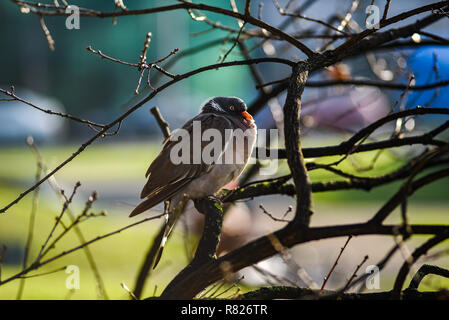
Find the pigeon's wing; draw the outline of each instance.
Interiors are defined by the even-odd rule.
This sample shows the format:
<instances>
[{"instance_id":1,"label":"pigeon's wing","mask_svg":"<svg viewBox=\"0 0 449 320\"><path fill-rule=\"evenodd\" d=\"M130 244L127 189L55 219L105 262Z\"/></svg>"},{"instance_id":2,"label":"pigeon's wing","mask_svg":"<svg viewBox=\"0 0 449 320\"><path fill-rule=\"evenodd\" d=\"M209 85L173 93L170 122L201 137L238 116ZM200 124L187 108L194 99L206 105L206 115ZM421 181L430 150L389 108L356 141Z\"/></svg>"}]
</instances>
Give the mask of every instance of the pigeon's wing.
<instances>
[{"instance_id":1,"label":"pigeon's wing","mask_svg":"<svg viewBox=\"0 0 449 320\"><path fill-rule=\"evenodd\" d=\"M190 120L182 127L188 135L185 139L189 139L188 151L190 151L190 158L188 163L174 163L171 158L172 154L179 150L185 150L176 145L181 142L177 139L172 139L176 132L174 131L170 137L165 143L163 149L151 164L148 169L146 175L148 180L141 193L140 198L148 198L141 203L134 209L130 215L131 217L147 210L161 202L169 199L194 179L208 172L212 169L213 163L207 162L203 162L203 158L200 156L199 163L193 163L193 144L198 137L195 137L193 133L194 121L198 121L201 125L200 135L201 150L211 142L201 140L202 132L210 128L217 129L222 138L221 145L222 146L220 154L213 155L214 159L218 158L224 150L227 142L226 135L226 129L232 129L232 123L223 116L208 113L206 114L201 114Z\"/></svg>"}]
</instances>

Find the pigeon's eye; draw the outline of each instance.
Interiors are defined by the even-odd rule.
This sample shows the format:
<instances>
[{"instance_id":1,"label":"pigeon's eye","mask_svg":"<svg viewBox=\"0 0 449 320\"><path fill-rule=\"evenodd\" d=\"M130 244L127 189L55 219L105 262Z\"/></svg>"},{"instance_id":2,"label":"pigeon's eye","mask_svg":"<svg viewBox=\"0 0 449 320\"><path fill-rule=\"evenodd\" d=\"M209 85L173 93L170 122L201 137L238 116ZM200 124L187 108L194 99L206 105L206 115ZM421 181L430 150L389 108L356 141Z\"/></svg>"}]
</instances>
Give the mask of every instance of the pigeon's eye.
<instances>
[{"instance_id":1,"label":"pigeon's eye","mask_svg":"<svg viewBox=\"0 0 449 320\"><path fill-rule=\"evenodd\" d=\"M234 109L236 108L232 105L228 108L232 111L236 110Z\"/></svg>"}]
</instances>

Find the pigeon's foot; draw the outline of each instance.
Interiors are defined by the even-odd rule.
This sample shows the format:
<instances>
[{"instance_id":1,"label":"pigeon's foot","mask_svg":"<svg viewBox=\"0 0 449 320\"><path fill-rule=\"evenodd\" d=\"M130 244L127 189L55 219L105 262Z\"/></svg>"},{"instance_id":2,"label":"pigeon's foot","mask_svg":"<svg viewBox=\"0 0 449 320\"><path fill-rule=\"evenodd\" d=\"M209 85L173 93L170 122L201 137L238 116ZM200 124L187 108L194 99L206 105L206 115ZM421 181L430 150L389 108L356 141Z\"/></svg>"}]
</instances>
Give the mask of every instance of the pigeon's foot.
<instances>
[{"instance_id":1,"label":"pigeon's foot","mask_svg":"<svg viewBox=\"0 0 449 320\"><path fill-rule=\"evenodd\" d=\"M224 198L223 196L219 196L214 194L209 197L211 197L219 201L221 202L219 203L223 203L223 198Z\"/></svg>"},{"instance_id":2,"label":"pigeon's foot","mask_svg":"<svg viewBox=\"0 0 449 320\"><path fill-rule=\"evenodd\" d=\"M208 206L213 205L216 207L220 207L220 211L223 204L222 197L215 195L211 195L209 196L204 198L192 200L194 201L195 208L202 214L208 210L204 209Z\"/></svg>"}]
</instances>

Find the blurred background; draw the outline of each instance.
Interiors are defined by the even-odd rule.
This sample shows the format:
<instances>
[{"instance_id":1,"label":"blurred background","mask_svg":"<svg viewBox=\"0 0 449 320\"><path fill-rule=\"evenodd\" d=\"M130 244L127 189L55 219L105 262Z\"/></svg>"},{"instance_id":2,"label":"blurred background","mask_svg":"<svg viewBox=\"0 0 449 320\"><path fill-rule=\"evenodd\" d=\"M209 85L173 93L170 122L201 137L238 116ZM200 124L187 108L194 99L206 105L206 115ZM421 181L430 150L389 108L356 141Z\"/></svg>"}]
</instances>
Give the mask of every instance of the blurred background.
<instances>
[{"instance_id":1,"label":"blurred background","mask_svg":"<svg viewBox=\"0 0 449 320\"><path fill-rule=\"evenodd\" d=\"M86 50L89 45L105 54L129 62L138 63L146 33L153 32L147 60L153 61L165 56L176 47L180 51L163 63L171 73L181 74L202 66L217 63L233 44L232 34L192 19L185 10L148 15L119 17L114 25L111 19L81 17L79 30L67 30L64 17L46 17L45 22L55 42L55 51L50 50L37 16L22 13L12 1L1 1L0 6L0 87L7 90L14 84L16 95L43 108L66 113L101 123L108 123L126 110L124 106L133 98L139 74L136 69L108 61ZM247 66L236 66L202 73L178 83L163 91L125 120L118 135L97 141L55 176L57 183L68 192L79 180L82 185L75 196L72 211L78 213L93 190L100 194L93 211L107 210L108 215L87 221L81 227L87 240L137 221L128 218L128 214L137 203L147 167L160 150L163 137L149 109L157 105L173 130L197 113L202 103L212 96L238 96L250 104L260 95ZM17 101L0 101L0 207L6 206L33 183L37 166L35 157L26 143L27 137L32 136L48 168L54 168L75 151L94 133L84 125L43 113ZM303 129L305 146L322 146L338 143L366 125L387 114L402 92L359 86L338 86L325 88L306 88L303 100ZM381 50L354 58L311 76L310 81L349 79L371 79L407 84L412 73L416 86L448 79L449 48L442 45L419 45L431 39L417 34L410 45L388 50ZM127 298L128 294L119 286L122 281L132 289L136 275L147 249L162 221L146 223L94 244L91 248L110 298ZM314 195L315 211L311 225L340 224L365 221L375 213L401 183L393 183L371 191L343 191ZM227 215L222 253L265 233L279 228L284 224L274 222L258 208L261 203L274 216L281 217L295 201L287 196L259 198L234 206ZM42 269L47 272L66 265L80 266L81 288L72 292L66 288L64 271L45 276L27 279L22 297L26 299L97 299L95 279L83 251L78 251ZM168 244L160 265L150 274L143 296L158 294L188 260L201 231L201 216L190 208ZM32 202L31 194L0 216L0 244L8 246L2 269L2 279L21 270ZM364 256L369 255L367 265L377 263L394 243L390 237L359 237L351 240L326 288L333 289L344 285ZM409 209L411 223L447 223L449 184L446 178L419 191L411 199ZM371 152L352 156L338 168L369 177L390 172L424 149L417 145L381 153ZM319 285L328 272L346 239L338 238L292 248L294 258ZM62 204L50 186L45 182L40 191L33 243L30 254L32 260L50 231ZM335 27L351 8L353 1L303 1L293 1L292 9L302 7L307 16L332 22ZM269 283L265 269L289 279L291 271L276 257L261 264L259 270L247 268L239 284L242 290ZM396 108L403 109L418 106L448 107L449 87L407 93ZM291 59L303 59L303 55L280 42L250 39L245 43L252 57L276 56ZM255 118L259 128L274 128L280 122L279 114L284 101L285 93L272 100ZM442 117L409 118L399 126L404 135L422 133L427 129L446 120ZM314 35L335 34L318 23L296 19L284 29L291 34ZM278 64L258 64L257 68L266 83L289 76L289 68ZM346 30L357 32L365 28L366 8L372 1L360 1ZM278 27L290 19L280 15L272 1L265 0L261 17L267 22ZM381 275L381 290L388 290L403 259L399 252ZM391 3L389 17L433 1L397 0ZM114 1L86 1L70 1L77 6L109 12L114 10ZM302 39L311 49L333 48L343 40ZM0 299L16 299L19 281L13 281L0 287ZM449 19L443 19L425 30L445 38L449 37ZM236 20L207 12L208 19L239 30ZM80 244L76 235L70 235L54 249L54 254ZM311 176L313 182L337 178L329 172L312 171ZM423 288L447 287L447 282L429 277ZM169 79L152 69L152 84L155 88ZM129 9L146 8L149 1L124 1ZM388 137L394 128L384 126L372 139ZM226 61L243 59L237 46ZM415 237L407 243L412 248L423 241L426 237ZM229 1L208 1L209 4L230 8ZM287 173L286 163L280 163L277 177ZM423 14L393 25L397 27L419 19ZM400 222L399 213L395 213L387 222ZM167 5L167 1L151 1L151 6ZM449 266L448 257L442 257L440 266ZM252 13L257 16L258 1L253 2ZM188 51L203 46L207 48L190 55ZM150 216L163 210L159 207L145 214ZM319 162L328 163L338 158L322 158ZM237 5L241 12L245 1L237 0ZM375 1L382 11L385 1ZM278 1L283 6L289 1Z\"/></svg>"}]
</instances>

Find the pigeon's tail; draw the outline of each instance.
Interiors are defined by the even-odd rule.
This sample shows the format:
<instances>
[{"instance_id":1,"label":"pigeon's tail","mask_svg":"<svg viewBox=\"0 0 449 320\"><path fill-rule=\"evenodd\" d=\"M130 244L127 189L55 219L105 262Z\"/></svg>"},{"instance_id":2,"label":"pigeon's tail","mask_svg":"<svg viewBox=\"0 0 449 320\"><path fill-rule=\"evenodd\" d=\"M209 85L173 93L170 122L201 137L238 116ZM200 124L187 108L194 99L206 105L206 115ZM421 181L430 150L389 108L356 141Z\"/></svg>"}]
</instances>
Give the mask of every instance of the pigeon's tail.
<instances>
[{"instance_id":1,"label":"pigeon's tail","mask_svg":"<svg viewBox=\"0 0 449 320\"><path fill-rule=\"evenodd\" d=\"M155 258L155 263L154 261L153 269L155 269L161 259L162 253L168 238L172 231L179 217L184 210L184 207L187 200L183 195L179 195L170 201L170 205L165 208L167 213L165 217L166 217L166 221L164 233L161 239L159 244L159 248Z\"/></svg>"},{"instance_id":2,"label":"pigeon's tail","mask_svg":"<svg viewBox=\"0 0 449 320\"><path fill-rule=\"evenodd\" d=\"M158 247L159 247L156 255L153 267L153 269L155 269L159 262L161 258L163 250L167 241L168 237L169 236L174 225L174 220L172 226L169 225L169 221L172 219L168 219L166 223L164 233L162 238L161 239Z\"/></svg>"},{"instance_id":3,"label":"pigeon's tail","mask_svg":"<svg viewBox=\"0 0 449 320\"><path fill-rule=\"evenodd\" d=\"M153 194L148 198L143 201L137 206L134 209L128 217L132 217L152 208L161 202L166 200L167 196L163 194L158 193L154 193L156 194Z\"/></svg>"},{"instance_id":4,"label":"pigeon's tail","mask_svg":"<svg viewBox=\"0 0 449 320\"><path fill-rule=\"evenodd\" d=\"M131 213L129 216L132 217L152 208L158 204L171 198L178 198L175 200L175 204L180 201L180 196L175 194L191 180L185 179L179 181L165 186L161 188L154 189L149 193L146 187L150 184L150 179L142 192L141 198L147 198L139 204Z\"/></svg>"},{"instance_id":5,"label":"pigeon's tail","mask_svg":"<svg viewBox=\"0 0 449 320\"><path fill-rule=\"evenodd\" d=\"M153 267L153 271L155 269L159 262L161 258L164 247L161 241L161 244L158 250L155 260Z\"/></svg>"},{"instance_id":6,"label":"pigeon's tail","mask_svg":"<svg viewBox=\"0 0 449 320\"><path fill-rule=\"evenodd\" d=\"M158 203L151 203L151 200L146 200L142 202L138 205L138 206L134 208L132 212L130 213L129 217L132 217L141 213L147 210L148 210L157 204Z\"/></svg>"}]
</instances>

